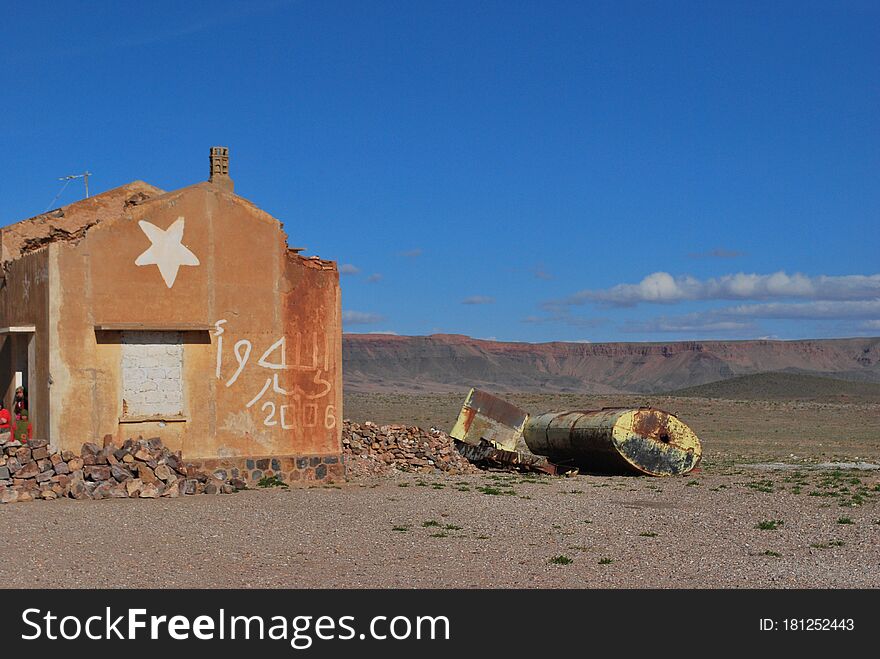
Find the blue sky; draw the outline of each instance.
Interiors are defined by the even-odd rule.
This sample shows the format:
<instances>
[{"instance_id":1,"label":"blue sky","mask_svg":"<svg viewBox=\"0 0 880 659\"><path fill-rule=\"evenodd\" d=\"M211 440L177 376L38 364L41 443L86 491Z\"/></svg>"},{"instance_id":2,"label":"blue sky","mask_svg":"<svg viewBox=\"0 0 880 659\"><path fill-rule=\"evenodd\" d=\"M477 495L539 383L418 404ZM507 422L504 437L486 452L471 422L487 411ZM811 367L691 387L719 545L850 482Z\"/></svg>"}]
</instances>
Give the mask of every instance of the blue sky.
<instances>
[{"instance_id":1,"label":"blue sky","mask_svg":"<svg viewBox=\"0 0 880 659\"><path fill-rule=\"evenodd\" d=\"M880 6L872 2L681 3L669 2L227 2L2 3L0 88L3 92L0 171L0 224L43 212L61 187L57 177L90 169L93 193L139 178L169 190L206 178L209 145L229 145L235 190L283 221L292 245L340 263L346 331L410 334L457 333L502 340L628 341L880 335ZM55 205L74 202L83 192L75 181Z\"/></svg>"}]
</instances>

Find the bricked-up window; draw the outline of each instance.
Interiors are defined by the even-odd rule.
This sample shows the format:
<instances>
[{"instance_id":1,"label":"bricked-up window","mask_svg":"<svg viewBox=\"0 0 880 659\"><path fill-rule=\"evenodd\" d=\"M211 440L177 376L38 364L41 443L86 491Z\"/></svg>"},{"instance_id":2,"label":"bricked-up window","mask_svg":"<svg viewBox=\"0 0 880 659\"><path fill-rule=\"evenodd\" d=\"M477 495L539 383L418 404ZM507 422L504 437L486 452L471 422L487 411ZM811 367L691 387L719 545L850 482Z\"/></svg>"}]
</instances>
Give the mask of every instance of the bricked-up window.
<instances>
[{"instance_id":1,"label":"bricked-up window","mask_svg":"<svg viewBox=\"0 0 880 659\"><path fill-rule=\"evenodd\" d=\"M183 345L181 333L173 331L122 331L122 342L123 415L128 417L137 416L173 416L182 415L183 409L182 377L183 363Z\"/></svg>"}]
</instances>

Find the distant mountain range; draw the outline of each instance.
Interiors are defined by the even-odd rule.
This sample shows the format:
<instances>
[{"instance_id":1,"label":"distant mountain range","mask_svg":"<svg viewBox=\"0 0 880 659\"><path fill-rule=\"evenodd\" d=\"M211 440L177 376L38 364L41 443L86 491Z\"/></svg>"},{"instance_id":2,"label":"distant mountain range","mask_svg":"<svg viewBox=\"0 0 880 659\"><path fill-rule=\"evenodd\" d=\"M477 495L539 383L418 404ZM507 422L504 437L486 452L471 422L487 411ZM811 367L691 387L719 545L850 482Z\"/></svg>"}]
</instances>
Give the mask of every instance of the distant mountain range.
<instances>
[{"instance_id":1,"label":"distant mountain range","mask_svg":"<svg viewBox=\"0 0 880 659\"><path fill-rule=\"evenodd\" d=\"M701 341L662 343L510 343L480 340L460 335L401 336L393 335L347 334L343 337L344 380L347 391L374 392L456 392L475 386L497 392L661 393L757 373L780 372L811 375L852 381L880 383L880 337L866 338L778 341L764 340L736 341Z\"/></svg>"}]
</instances>

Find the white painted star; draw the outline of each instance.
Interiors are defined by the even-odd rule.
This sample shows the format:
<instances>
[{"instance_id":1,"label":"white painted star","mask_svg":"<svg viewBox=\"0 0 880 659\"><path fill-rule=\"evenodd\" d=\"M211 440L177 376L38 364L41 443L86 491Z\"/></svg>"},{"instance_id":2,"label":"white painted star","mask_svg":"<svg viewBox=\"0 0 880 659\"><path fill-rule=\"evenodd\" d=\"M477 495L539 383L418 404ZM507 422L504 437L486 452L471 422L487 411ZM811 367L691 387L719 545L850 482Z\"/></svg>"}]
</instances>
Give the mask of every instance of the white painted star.
<instances>
[{"instance_id":1,"label":"white painted star","mask_svg":"<svg viewBox=\"0 0 880 659\"><path fill-rule=\"evenodd\" d=\"M163 230L149 222L141 220L139 226L150 240L152 244L149 248L137 257L135 264L141 266L154 264L158 266L160 272L168 288L172 287L176 278L180 265L197 266L201 263L196 255L181 243L184 229L184 217L180 216L167 230Z\"/></svg>"}]
</instances>

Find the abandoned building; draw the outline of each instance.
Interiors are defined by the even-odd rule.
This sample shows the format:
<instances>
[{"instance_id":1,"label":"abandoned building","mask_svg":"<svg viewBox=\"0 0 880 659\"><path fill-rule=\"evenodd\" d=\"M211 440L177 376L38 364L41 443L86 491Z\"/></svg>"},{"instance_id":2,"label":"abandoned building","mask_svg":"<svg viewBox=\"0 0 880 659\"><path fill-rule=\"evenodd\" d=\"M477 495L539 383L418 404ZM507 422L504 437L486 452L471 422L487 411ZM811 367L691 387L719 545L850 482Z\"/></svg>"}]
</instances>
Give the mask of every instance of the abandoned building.
<instances>
[{"instance_id":1,"label":"abandoned building","mask_svg":"<svg viewBox=\"0 0 880 659\"><path fill-rule=\"evenodd\" d=\"M340 290L336 262L300 255L300 249L290 248L280 222L233 192L227 147L211 148L209 180L168 193L139 180L0 229L0 395L8 406L18 385L27 387L34 437L46 438L61 450L79 451L83 443L111 435L118 444L128 438L157 437L187 460L213 467L246 468L248 477L279 475L286 480L340 477L342 387Z\"/></svg>"}]
</instances>

